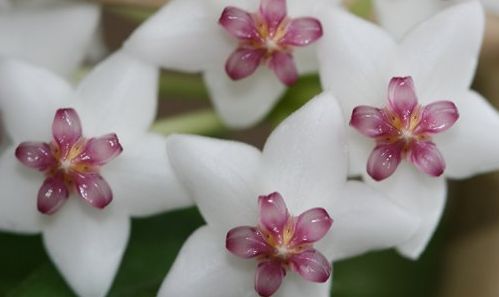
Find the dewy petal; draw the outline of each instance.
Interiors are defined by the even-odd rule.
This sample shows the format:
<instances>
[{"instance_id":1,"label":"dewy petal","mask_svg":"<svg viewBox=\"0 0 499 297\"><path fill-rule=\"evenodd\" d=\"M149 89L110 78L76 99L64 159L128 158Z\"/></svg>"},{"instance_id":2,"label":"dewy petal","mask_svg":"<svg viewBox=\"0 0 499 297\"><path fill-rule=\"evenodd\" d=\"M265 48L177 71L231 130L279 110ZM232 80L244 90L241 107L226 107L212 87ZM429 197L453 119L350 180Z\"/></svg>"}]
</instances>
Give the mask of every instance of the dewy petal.
<instances>
[{"instance_id":1,"label":"dewy petal","mask_svg":"<svg viewBox=\"0 0 499 297\"><path fill-rule=\"evenodd\" d=\"M163 283L158 293L158 297L169 297L173 296L192 297L196 297L200 296L213 297L255 296L254 284L252 280L254 276L255 266L255 262L243 260L230 254L224 247L224 236L223 232L217 233L207 225L194 232L184 244Z\"/></svg>"},{"instance_id":2,"label":"dewy petal","mask_svg":"<svg viewBox=\"0 0 499 297\"><path fill-rule=\"evenodd\" d=\"M431 176L436 177L442 175L445 169L445 162L443 157L439 151L434 143L430 141L415 141L411 146L410 159L413 164L421 171Z\"/></svg>"},{"instance_id":3,"label":"dewy petal","mask_svg":"<svg viewBox=\"0 0 499 297\"><path fill-rule=\"evenodd\" d=\"M227 234L226 241L226 248L233 254L239 257L247 259L255 257L265 253L268 253L272 251L272 247L268 246L261 233L254 227L243 226L231 229Z\"/></svg>"},{"instance_id":4,"label":"dewy petal","mask_svg":"<svg viewBox=\"0 0 499 297\"><path fill-rule=\"evenodd\" d=\"M315 208L307 211L298 216L296 223L293 237L291 241L292 243L297 245L305 243L313 243L322 239L330 229L333 223L333 219L329 215L325 209L321 208Z\"/></svg>"},{"instance_id":5,"label":"dewy petal","mask_svg":"<svg viewBox=\"0 0 499 297\"><path fill-rule=\"evenodd\" d=\"M110 288L124 253L130 232L130 220L126 215L119 213L111 213L111 209L97 210L89 207L77 199L69 199L65 205L52 218L44 230L43 239L46 250L66 281L78 296L104 297Z\"/></svg>"},{"instance_id":6,"label":"dewy petal","mask_svg":"<svg viewBox=\"0 0 499 297\"><path fill-rule=\"evenodd\" d=\"M395 128L389 123L383 110L376 108L368 106L358 106L353 110L350 122L350 126L354 128L359 132L368 137L374 138L391 135L397 132Z\"/></svg>"},{"instance_id":7,"label":"dewy petal","mask_svg":"<svg viewBox=\"0 0 499 297\"><path fill-rule=\"evenodd\" d=\"M391 79L388 88L388 98L390 105L391 110L395 112L400 118L407 122L411 115L411 114L418 103L413 80L411 77L395 77Z\"/></svg>"},{"instance_id":8,"label":"dewy petal","mask_svg":"<svg viewBox=\"0 0 499 297\"><path fill-rule=\"evenodd\" d=\"M63 108L65 109L60 109L56 112L52 126L52 131L53 137L56 142L61 150L61 155L65 157L71 148L82 136L82 128L79 116L75 110L70 108Z\"/></svg>"},{"instance_id":9,"label":"dewy petal","mask_svg":"<svg viewBox=\"0 0 499 297\"><path fill-rule=\"evenodd\" d=\"M384 144L380 144L376 146L369 157L367 165L367 172L374 180L379 181L383 180L389 177L394 173L398 166L402 158L402 150L404 146L403 142L399 141L394 143Z\"/></svg>"},{"instance_id":10,"label":"dewy petal","mask_svg":"<svg viewBox=\"0 0 499 297\"><path fill-rule=\"evenodd\" d=\"M285 275L285 271L279 262L275 261L266 261L258 264L255 276L255 289L260 296L265 297L269 297L273 295L280 287L282 282Z\"/></svg>"},{"instance_id":11,"label":"dewy petal","mask_svg":"<svg viewBox=\"0 0 499 297\"><path fill-rule=\"evenodd\" d=\"M126 148L120 156L100 169L113 190L114 195L117 199L112 203L117 207L123 207L125 212L133 216L140 217L148 216L170 210L189 206L193 203L174 173L165 150L166 144L166 140L163 136L152 133L148 133Z\"/></svg>"},{"instance_id":12,"label":"dewy petal","mask_svg":"<svg viewBox=\"0 0 499 297\"><path fill-rule=\"evenodd\" d=\"M322 26L319 20L311 17L303 17L301 18L292 19L287 26L287 30L285 35L281 40L281 42L288 45L297 46L306 46L323 36Z\"/></svg>"},{"instance_id":13,"label":"dewy petal","mask_svg":"<svg viewBox=\"0 0 499 297\"><path fill-rule=\"evenodd\" d=\"M47 214L51 214L57 211L66 201L69 196L69 192L64 183L63 175L57 175L54 177L50 177L46 178L41 187L38 193L37 203L38 209L41 213Z\"/></svg>"},{"instance_id":14,"label":"dewy petal","mask_svg":"<svg viewBox=\"0 0 499 297\"><path fill-rule=\"evenodd\" d=\"M76 189L81 198L94 207L100 209L104 208L112 201L113 197L112 191L109 185L100 174L96 173L85 173L73 172L72 175L75 183Z\"/></svg>"},{"instance_id":15,"label":"dewy petal","mask_svg":"<svg viewBox=\"0 0 499 297\"><path fill-rule=\"evenodd\" d=\"M305 279L309 281L322 283L327 281L331 275L332 269L331 263L324 257L321 253L314 249L310 249L299 254L295 255L290 258L290 265L293 270L298 273Z\"/></svg>"},{"instance_id":16,"label":"dewy petal","mask_svg":"<svg viewBox=\"0 0 499 297\"><path fill-rule=\"evenodd\" d=\"M256 26L254 18L247 12L241 9L234 7L226 7L223 12L219 20L219 24L227 31L235 37L241 39L258 40L259 36Z\"/></svg>"},{"instance_id":17,"label":"dewy petal","mask_svg":"<svg viewBox=\"0 0 499 297\"><path fill-rule=\"evenodd\" d=\"M266 53L266 49L241 48L237 48L229 57L226 62L225 67L227 74L231 79L236 80L242 79L247 77L253 74L261 63L263 58Z\"/></svg>"},{"instance_id":18,"label":"dewy petal","mask_svg":"<svg viewBox=\"0 0 499 297\"><path fill-rule=\"evenodd\" d=\"M347 173L347 161L345 145L345 126L341 111L336 100L331 94L326 92L316 97L281 123L268 138L263 150L263 174L260 178L263 184L264 193L269 193L275 191L279 192L285 198L288 209L296 215L319 205L327 205L333 201L336 193L343 187Z\"/></svg>"},{"instance_id":19,"label":"dewy petal","mask_svg":"<svg viewBox=\"0 0 499 297\"><path fill-rule=\"evenodd\" d=\"M268 195L258 197L259 211L259 221L262 226L267 230L273 234L278 237L283 236L284 228L289 219L289 214L285 203L282 197L279 193L275 192Z\"/></svg>"},{"instance_id":20,"label":"dewy petal","mask_svg":"<svg viewBox=\"0 0 499 297\"><path fill-rule=\"evenodd\" d=\"M45 5L44 7L20 8L13 7L10 11L0 14L0 56L16 58L21 59L56 72L61 75L68 76L72 74L82 61L90 43L92 37L97 28L100 16L98 4L65 1L67 3L57 3Z\"/></svg>"},{"instance_id":21,"label":"dewy petal","mask_svg":"<svg viewBox=\"0 0 499 297\"><path fill-rule=\"evenodd\" d=\"M444 157L447 164L445 175L454 178L463 178L493 170L499 169L499 137L492 137L499 129L499 114L495 108L481 96L477 92L469 91L454 99L460 113L460 118L453 127L444 133L436 135L433 139Z\"/></svg>"},{"instance_id":22,"label":"dewy petal","mask_svg":"<svg viewBox=\"0 0 499 297\"><path fill-rule=\"evenodd\" d=\"M286 0L261 0L259 9L261 14L262 14L268 23L270 32L274 32L277 28L283 19L286 17L287 13Z\"/></svg>"},{"instance_id":23,"label":"dewy petal","mask_svg":"<svg viewBox=\"0 0 499 297\"><path fill-rule=\"evenodd\" d=\"M18 160L24 165L31 168L41 171L45 171L51 166L55 165L56 161L52 154L50 147L47 143L37 142L23 142L16 148L15 155Z\"/></svg>"},{"instance_id":24,"label":"dewy petal","mask_svg":"<svg viewBox=\"0 0 499 297\"><path fill-rule=\"evenodd\" d=\"M89 139L84 148L82 152L74 161L87 163L91 165L103 165L107 163L119 155L123 150L123 149L116 134L112 133L98 138L93 138Z\"/></svg>"},{"instance_id":25,"label":"dewy petal","mask_svg":"<svg viewBox=\"0 0 499 297\"><path fill-rule=\"evenodd\" d=\"M167 143L167 151L173 168L176 174L198 206L202 215L209 225L215 229L225 233L235 226L246 225L255 225L258 216L257 197L263 192L259 192L257 179L261 164L261 153L254 147L244 144L231 141L213 139L197 136L179 136L170 136Z\"/></svg>"},{"instance_id":26,"label":"dewy petal","mask_svg":"<svg viewBox=\"0 0 499 297\"><path fill-rule=\"evenodd\" d=\"M119 50L94 68L78 87L77 91L79 108L77 110L85 126L85 135L103 135L111 132L116 133L125 148L138 137L148 131L156 115L158 76L158 69Z\"/></svg>"},{"instance_id":27,"label":"dewy petal","mask_svg":"<svg viewBox=\"0 0 499 297\"><path fill-rule=\"evenodd\" d=\"M269 66L274 72L281 82L288 86L293 85L297 81L298 77L298 73L293 58L292 54L280 51L275 51L269 61Z\"/></svg>"},{"instance_id":28,"label":"dewy petal","mask_svg":"<svg viewBox=\"0 0 499 297\"><path fill-rule=\"evenodd\" d=\"M423 110L422 115L421 121L417 128L415 129L415 133L439 133L447 130L454 125L454 123L459 119L459 114L456 106L453 102L449 101L438 101L425 106Z\"/></svg>"},{"instance_id":29,"label":"dewy petal","mask_svg":"<svg viewBox=\"0 0 499 297\"><path fill-rule=\"evenodd\" d=\"M28 140L49 140L53 137L50 128L52 124L56 110L62 106L69 106L69 99L74 95L71 87L66 81L44 69L18 61L10 60L3 60L0 64L0 100L2 112L2 116L5 128L13 141L17 143Z\"/></svg>"}]
</instances>

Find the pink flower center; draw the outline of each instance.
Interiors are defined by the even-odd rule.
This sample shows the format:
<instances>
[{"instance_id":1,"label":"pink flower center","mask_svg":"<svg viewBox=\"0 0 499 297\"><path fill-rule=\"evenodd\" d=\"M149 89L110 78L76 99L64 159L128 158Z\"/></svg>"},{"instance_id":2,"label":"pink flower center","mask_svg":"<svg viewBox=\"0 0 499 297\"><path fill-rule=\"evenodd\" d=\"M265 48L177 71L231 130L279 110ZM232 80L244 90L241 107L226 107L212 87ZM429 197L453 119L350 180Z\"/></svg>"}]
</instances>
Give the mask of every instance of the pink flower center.
<instances>
[{"instance_id":1,"label":"pink flower center","mask_svg":"<svg viewBox=\"0 0 499 297\"><path fill-rule=\"evenodd\" d=\"M45 214L51 214L57 211L69 197L70 192L75 191L87 202L95 208L105 208L112 200L112 192L110 186L99 173L101 167L119 155L123 151L116 134L108 134L98 138L84 138L79 117L74 109L59 109L56 113L52 127L53 140L49 143L41 142L23 142L16 148L16 157L23 164L28 167L45 173L46 177L38 193L38 210Z\"/></svg>"},{"instance_id":2,"label":"pink flower center","mask_svg":"<svg viewBox=\"0 0 499 297\"><path fill-rule=\"evenodd\" d=\"M377 181L382 180L393 174L400 163L401 159L406 158L421 171L431 176L439 176L445 171L445 161L432 139L434 135L447 130L458 120L459 115L456 105L449 101L438 101L425 106L419 106L412 77L394 77L390 82L388 89L388 106L382 109L366 106L358 106L353 110L350 125L366 136L375 139L376 145L369 158L367 166L368 174Z\"/></svg>"},{"instance_id":3,"label":"pink flower center","mask_svg":"<svg viewBox=\"0 0 499 297\"><path fill-rule=\"evenodd\" d=\"M319 208L309 210L296 217L289 215L286 205L281 195L276 192L269 195L259 197L260 221L257 227L245 226L237 227L227 232L226 248L235 255L246 259L255 258L258 263L255 279L255 289L259 295L265 297L273 295L279 289L288 269L296 272L305 279L312 282L325 282L329 279L331 272L331 264L321 253L314 249L313 244L323 238L330 228L333 222L326 210Z\"/></svg>"},{"instance_id":4,"label":"pink flower center","mask_svg":"<svg viewBox=\"0 0 499 297\"><path fill-rule=\"evenodd\" d=\"M297 81L298 74L292 53L294 47L306 46L314 42L322 36L322 25L316 18L306 17L292 19L287 16L286 0L261 0L259 11L254 13L250 13L235 7L226 7L219 20L219 24L223 26L225 30L239 41L239 46L229 57L225 66L226 72L231 79L236 80L248 77L255 72L259 65L266 63L269 67L284 84L291 85Z\"/></svg>"}]
</instances>

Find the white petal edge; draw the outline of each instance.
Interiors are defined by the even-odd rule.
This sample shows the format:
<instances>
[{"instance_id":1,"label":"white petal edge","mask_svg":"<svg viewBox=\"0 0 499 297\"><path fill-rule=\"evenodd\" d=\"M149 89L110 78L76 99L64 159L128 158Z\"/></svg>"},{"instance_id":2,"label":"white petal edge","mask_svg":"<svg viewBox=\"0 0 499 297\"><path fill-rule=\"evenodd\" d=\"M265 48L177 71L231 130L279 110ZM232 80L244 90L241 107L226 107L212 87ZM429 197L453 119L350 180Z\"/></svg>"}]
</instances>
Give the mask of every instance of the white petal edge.
<instances>
[{"instance_id":1,"label":"white petal edge","mask_svg":"<svg viewBox=\"0 0 499 297\"><path fill-rule=\"evenodd\" d=\"M263 171L261 177L261 182L266 193L277 191L282 194L286 201L288 208L297 215L311 208L320 207L335 200L345 183L347 176L347 154L345 130L345 124L339 104L331 94L326 92L314 98L280 124L269 137L263 149Z\"/></svg>"},{"instance_id":2,"label":"white petal edge","mask_svg":"<svg viewBox=\"0 0 499 297\"><path fill-rule=\"evenodd\" d=\"M166 147L166 138L160 135L150 133L136 140L134 144L124 148L123 153L110 163L103 167L102 173L104 177L110 184L114 195L114 202L118 207L123 207L126 212L135 217L142 217L157 214L169 210L187 207L193 204L192 200L182 186L175 175L167 156Z\"/></svg>"},{"instance_id":3,"label":"white petal edge","mask_svg":"<svg viewBox=\"0 0 499 297\"><path fill-rule=\"evenodd\" d=\"M177 176L198 206L202 215L211 227L221 231L226 232L235 227L243 225L256 225L258 218L258 196L265 193L258 192L257 178L261 167L261 152L253 147L242 143L231 141L214 139L198 136L175 135L169 137L167 143L167 149L171 164Z\"/></svg>"},{"instance_id":4,"label":"white petal edge","mask_svg":"<svg viewBox=\"0 0 499 297\"><path fill-rule=\"evenodd\" d=\"M49 255L52 260L70 286L79 296L98 297L105 297L111 286L126 248L130 231L130 219L123 213L115 212L109 208L102 210L94 209L80 201L77 196L73 195L46 226L43 232L43 241Z\"/></svg>"}]
</instances>

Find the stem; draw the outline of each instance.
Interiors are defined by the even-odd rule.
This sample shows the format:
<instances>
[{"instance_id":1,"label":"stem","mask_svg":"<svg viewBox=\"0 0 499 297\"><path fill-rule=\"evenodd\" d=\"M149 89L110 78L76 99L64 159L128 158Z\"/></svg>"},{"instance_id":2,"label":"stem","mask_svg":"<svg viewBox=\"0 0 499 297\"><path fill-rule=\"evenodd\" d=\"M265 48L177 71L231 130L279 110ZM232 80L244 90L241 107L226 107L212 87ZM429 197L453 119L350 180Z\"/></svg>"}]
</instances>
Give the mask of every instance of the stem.
<instances>
[{"instance_id":1,"label":"stem","mask_svg":"<svg viewBox=\"0 0 499 297\"><path fill-rule=\"evenodd\" d=\"M155 122L152 128L152 131L165 135L176 133L211 135L219 133L225 130L225 127L214 111L207 109L186 113L165 119L161 119Z\"/></svg>"}]
</instances>

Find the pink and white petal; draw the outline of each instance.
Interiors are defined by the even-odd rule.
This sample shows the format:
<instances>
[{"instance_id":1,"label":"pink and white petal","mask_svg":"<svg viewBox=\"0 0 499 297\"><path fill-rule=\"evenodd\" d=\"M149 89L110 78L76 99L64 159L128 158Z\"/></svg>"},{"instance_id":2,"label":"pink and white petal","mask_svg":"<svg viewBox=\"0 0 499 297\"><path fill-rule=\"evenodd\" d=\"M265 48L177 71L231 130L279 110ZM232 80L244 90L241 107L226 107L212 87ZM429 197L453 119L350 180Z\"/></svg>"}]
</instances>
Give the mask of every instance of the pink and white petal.
<instances>
[{"instance_id":1,"label":"pink and white petal","mask_svg":"<svg viewBox=\"0 0 499 297\"><path fill-rule=\"evenodd\" d=\"M38 193L37 202L37 206L39 211L44 214L51 214L57 211L65 203L69 196L69 191L65 185L63 176L60 175L55 177L47 177L40 188Z\"/></svg>"},{"instance_id":2,"label":"pink and white petal","mask_svg":"<svg viewBox=\"0 0 499 297\"><path fill-rule=\"evenodd\" d=\"M416 128L415 133L439 133L447 130L452 127L459 117L459 113L457 107L453 102L449 101L438 101L428 105L424 107L420 124Z\"/></svg>"},{"instance_id":3,"label":"pink and white petal","mask_svg":"<svg viewBox=\"0 0 499 297\"><path fill-rule=\"evenodd\" d=\"M497 14L499 14L499 4L497 1L493 0L482 0L483 3L486 9L491 12Z\"/></svg>"},{"instance_id":4,"label":"pink and white petal","mask_svg":"<svg viewBox=\"0 0 499 297\"><path fill-rule=\"evenodd\" d=\"M367 172L371 178L377 181L381 181L385 179L390 177L397 169L402 159L402 151L404 147L404 143L399 141L394 143L384 144L380 144L375 147L371 153L368 160L367 165Z\"/></svg>"},{"instance_id":5,"label":"pink and white petal","mask_svg":"<svg viewBox=\"0 0 499 297\"><path fill-rule=\"evenodd\" d=\"M355 181L350 181L346 185L340 198L328 210L335 221L331 231L320 241L316 243L315 248L320 251L328 258L334 261L351 257L365 253L369 251L385 249L404 243L413 236L420 223L419 217L410 210L406 210L396 203L392 202L381 192L361 182ZM385 185L385 181L379 185ZM417 191L413 194L422 192Z\"/></svg>"},{"instance_id":6,"label":"pink and white petal","mask_svg":"<svg viewBox=\"0 0 499 297\"><path fill-rule=\"evenodd\" d=\"M231 229L227 234L226 239L226 249L236 256L246 259L253 258L266 253L270 253L273 251L273 247L269 246L266 242L261 232L257 228L253 227L246 226L242 226Z\"/></svg>"},{"instance_id":7,"label":"pink and white petal","mask_svg":"<svg viewBox=\"0 0 499 297\"><path fill-rule=\"evenodd\" d=\"M234 82L228 77L223 68L223 63L207 70L204 75L204 79L212 98L216 111L227 125L233 128L245 128L253 125L262 120L277 102L284 91L285 87L270 70L265 67L259 67L255 73L244 80Z\"/></svg>"},{"instance_id":8,"label":"pink and white petal","mask_svg":"<svg viewBox=\"0 0 499 297\"><path fill-rule=\"evenodd\" d=\"M352 112L350 122L350 126L354 128L359 132L365 136L372 138L387 136L397 133L397 130L390 124L388 119L386 116L384 111L378 108L367 106L357 106Z\"/></svg>"},{"instance_id":9,"label":"pink and white petal","mask_svg":"<svg viewBox=\"0 0 499 297\"><path fill-rule=\"evenodd\" d=\"M332 271L332 267L330 261L323 256L318 250L312 249L303 252L299 254L292 256L290 260L291 269L299 274L306 280L313 282L319 283L323 283L327 281L331 275Z\"/></svg>"},{"instance_id":10,"label":"pink and white petal","mask_svg":"<svg viewBox=\"0 0 499 297\"><path fill-rule=\"evenodd\" d=\"M402 41L399 53L394 62L393 76L400 76L410 75L414 80L421 104L425 105L434 100L440 98L454 100L454 96L460 94L469 88L474 76L482 41L484 30L484 15L482 7L478 1L468 1L464 3L455 5L434 16L415 28Z\"/></svg>"},{"instance_id":11,"label":"pink and white petal","mask_svg":"<svg viewBox=\"0 0 499 297\"><path fill-rule=\"evenodd\" d=\"M446 165L442 155L434 143L430 141L425 142L423 141L418 141L411 144L410 160L420 171L434 177L438 177L444 172Z\"/></svg>"},{"instance_id":12,"label":"pink and white petal","mask_svg":"<svg viewBox=\"0 0 499 297\"><path fill-rule=\"evenodd\" d=\"M239 80L247 77L253 74L260 65L266 53L265 49L239 48L237 48L229 57L226 62L225 65L226 74L233 80Z\"/></svg>"},{"instance_id":13,"label":"pink and white petal","mask_svg":"<svg viewBox=\"0 0 499 297\"><path fill-rule=\"evenodd\" d=\"M288 24L286 33L281 41L282 43L287 44L294 46L305 46L318 40L323 34L322 26L319 20L315 18L309 17L303 17L292 19Z\"/></svg>"},{"instance_id":14,"label":"pink and white petal","mask_svg":"<svg viewBox=\"0 0 499 297\"><path fill-rule=\"evenodd\" d=\"M286 273L280 262L274 261L268 261L266 262L260 262L257 267L255 275L255 289L259 296L266 297L270 297L278 290L282 283Z\"/></svg>"},{"instance_id":15,"label":"pink and white petal","mask_svg":"<svg viewBox=\"0 0 499 297\"><path fill-rule=\"evenodd\" d=\"M165 137L153 133L149 133L144 136L136 140L136 143L126 148L120 156L102 168L102 173L111 186L114 194L114 202L116 206L124 209L124 211L135 217L144 217L160 213L166 211L191 206L193 202L175 175L166 152L166 141Z\"/></svg>"},{"instance_id":16,"label":"pink and white petal","mask_svg":"<svg viewBox=\"0 0 499 297\"><path fill-rule=\"evenodd\" d=\"M267 22L269 26L269 31L274 32L281 22L287 15L287 5L286 0L260 0L260 6L259 11L263 16Z\"/></svg>"},{"instance_id":17,"label":"pink and white petal","mask_svg":"<svg viewBox=\"0 0 499 297\"><path fill-rule=\"evenodd\" d=\"M166 68L182 71L197 72L204 70L214 57L227 57L236 44L234 40L218 25L217 21L223 10L223 6L219 5L214 9L209 1L195 0L173 0L166 5L137 29L125 43L125 50L143 59ZM232 6L244 8L231 2Z\"/></svg>"},{"instance_id":18,"label":"pink and white petal","mask_svg":"<svg viewBox=\"0 0 499 297\"><path fill-rule=\"evenodd\" d=\"M294 62L294 59L292 54L279 51L276 51L272 56L268 63L269 68L272 69L275 74L284 85L291 86L296 82L298 78L298 74L296 66Z\"/></svg>"},{"instance_id":19,"label":"pink and white petal","mask_svg":"<svg viewBox=\"0 0 499 297\"><path fill-rule=\"evenodd\" d=\"M43 177L40 173L24 167L14 156L15 147L8 147L2 154L0 158L0 186L4 194L0 195L0 230L8 232L12 232L30 234L38 233L42 230L44 222L43 216L37 209L37 194L43 181Z\"/></svg>"},{"instance_id":20,"label":"pink and white petal","mask_svg":"<svg viewBox=\"0 0 499 297\"><path fill-rule=\"evenodd\" d=\"M55 113L54 120L52 124L52 132L53 138L58 145L61 150L61 155L66 156L75 143L82 137L82 127L79 116L75 110L71 108L61 108Z\"/></svg>"},{"instance_id":21,"label":"pink and white petal","mask_svg":"<svg viewBox=\"0 0 499 297\"><path fill-rule=\"evenodd\" d=\"M284 229L290 217L286 204L281 196L278 192L274 192L268 195L263 195L258 198L259 210L259 222L261 226L265 227L266 230L272 233L277 236L283 236Z\"/></svg>"},{"instance_id":22,"label":"pink and white petal","mask_svg":"<svg viewBox=\"0 0 499 297\"><path fill-rule=\"evenodd\" d=\"M84 173L74 172L72 175L75 185L77 193L83 200L93 207L100 209L104 208L111 202L113 198L113 194L111 189L109 185L103 177L98 173Z\"/></svg>"},{"instance_id":23,"label":"pink and white petal","mask_svg":"<svg viewBox=\"0 0 499 297\"><path fill-rule=\"evenodd\" d=\"M318 43L318 55L320 62L320 75L323 88L332 90L340 102L344 111L345 118L349 118L353 109L359 105L382 106L386 104L386 88L392 76L389 72L390 61L396 53L397 48L395 42L385 31L373 24L355 16L348 12L338 9L330 9L323 12L321 19L324 31L324 35ZM352 82L355 82L355 87L352 87Z\"/></svg>"},{"instance_id":24,"label":"pink and white petal","mask_svg":"<svg viewBox=\"0 0 499 297\"><path fill-rule=\"evenodd\" d=\"M220 140L197 136L176 135L169 138L167 144L168 155L174 170L176 174L198 206L202 215L211 227L225 233L236 226L247 225L256 225L258 218L258 196L263 193L258 191L258 180L262 164L261 159L261 153L255 148L245 144L232 141Z\"/></svg>"},{"instance_id":25,"label":"pink and white petal","mask_svg":"<svg viewBox=\"0 0 499 297\"><path fill-rule=\"evenodd\" d=\"M366 166L374 144L372 139L366 137L360 134L354 129L348 129L347 133L348 145L349 172L349 176L358 177L366 173Z\"/></svg>"},{"instance_id":26,"label":"pink and white petal","mask_svg":"<svg viewBox=\"0 0 499 297\"><path fill-rule=\"evenodd\" d=\"M77 295L86 296L103 297L109 291L125 250L130 231L130 221L127 215L108 209L104 211L91 208L83 202L76 199L70 199L51 220L43 230L43 241L49 255L64 278Z\"/></svg>"},{"instance_id":27,"label":"pink and white petal","mask_svg":"<svg viewBox=\"0 0 499 297\"><path fill-rule=\"evenodd\" d=\"M319 14L327 9L333 9L334 7L338 7L342 4L340 0L317 0L312 2L299 0L287 0L286 2L287 4L288 16L292 18L305 17L318 17Z\"/></svg>"},{"instance_id":28,"label":"pink and white petal","mask_svg":"<svg viewBox=\"0 0 499 297\"><path fill-rule=\"evenodd\" d=\"M0 51L0 56L22 59L39 66L47 68L63 76L70 76L82 62L87 49L93 35L96 30L100 17L99 5L80 2L66 2L29 9L17 8L13 7L8 13L0 14Z\"/></svg>"},{"instance_id":29,"label":"pink and white petal","mask_svg":"<svg viewBox=\"0 0 499 297\"><path fill-rule=\"evenodd\" d=\"M317 74L319 67L319 62L317 56L317 45L315 43L305 47L297 48L293 51L293 56L296 66L299 75L306 74Z\"/></svg>"},{"instance_id":30,"label":"pink and white petal","mask_svg":"<svg viewBox=\"0 0 499 297\"><path fill-rule=\"evenodd\" d=\"M439 149L442 153L447 164L445 175L452 178L465 178L478 174L499 169L499 139L494 132L499 130L499 114L495 108L480 95L474 92L470 91L456 98L455 102L460 112L460 118L452 128L441 134L436 135L433 139Z\"/></svg>"},{"instance_id":31,"label":"pink and white petal","mask_svg":"<svg viewBox=\"0 0 499 297\"><path fill-rule=\"evenodd\" d=\"M304 296L325 297L331 296L331 277L327 282L323 283L314 283L306 280L302 278L299 274L290 272L286 276L286 277L278 291L272 297L300 297Z\"/></svg>"},{"instance_id":32,"label":"pink and white petal","mask_svg":"<svg viewBox=\"0 0 499 297\"><path fill-rule=\"evenodd\" d=\"M398 116L406 121L410 118L411 114L418 103L418 99L416 94L413 78L409 76L407 77L396 77L392 78L389 84L388 89L388 100L391 108Z\"/></svg>"},{"instance_id":33,"label":"pink and white petal","mask_svg":"<svg viewBox=\"0 0 499 297\"><path fill-rule=\"evenodd\" d=\"M75 161L87 163L93 165L103 165L109 162L115 158L122 153L123 149L116 134L112 133L97 138L93 138L89 139L84 148L82 152L75 160Z\"/></svg>"},{"instance_id":34,"label":"pink and white petal","mask_svg":"<svg viewBox=\"0 0 499 297\"><path fill-rule=\"evenodd\" d=\"M234 37L239 39L248 40L259 40L259 34L258 29L256 26L255 20L252 15L248 12L237 7L229 6L224 9L219 19L219 24L230 34Z\"/></svg>"},{"instance_id":35,"label":"pink and white petal","mask_svg":"<svg viewBox=\"0 0 499 297\"><path fill-rule=\"evenodd\" d=\"M52 154L50 146L46 143L38 142L23 142L16 148L15 153L16 158L24 165L35 170L44 171L50 167L56 164L57 162Z\"/></svg>"},{"instance_id":36,"label":"pink and white petal","mask_svg":"<svg viewBox=\"0 0 499 297\"><path fill-rule=\"evenodd\" d=\"M430 240L440 220L444 208L447 191L446 183L444 178L440 178L430 177L420 172L411 164L404 162L398 169L396 173L388 179L380 183L375 182L370 180L366 180L367 183L387 196L394 204L398 205L407 213L420 219L420 224L415 232L406 231L404 235L411 235L405 242L394 242L397 246L398 251L403 255L412 259L417 259L421 254ZM392 227L399 223L391 223ZM337 225L339 220L336 220Z\"/></svg>"},{"instance_id":37,"label":"pink and white petal","mask_svg":"<svg viewBox=\"0 0 499 297\"><path fill-rule=\"evenodd\" d=\"M254 297L256 293L254 287L254 275L256 263L253 261L244 260L230 254L224 247L224 233L218 233L208 226L203 226L193 233L185 243L179 253L174 263L162 284L157 297L168 297L172 296L195 297L199 296L214 297L232 297L236 296L247 297Z\"/></svg>"},{"instance_id":38,"label":"pink and white petal","mask_svg":"<svg viewBox=\"0 0 499 297\"><path fill-rule=\"evenodd\" d=\"M109 133L116 133L125 148L148 130L156 114L158 78L158 69L121 51L118 51L102 62L82 81L77 90L79 100L78 104L81 108L80 116L85 127L85 134L90 135L103 135Z\"/></svg>"},{"instance_id":39,"label":"pink and white petal","mask_svg":"<svg viewBox=\"0 0 499 297\"><path fill-rule=\"evenodd\" d=\"M330 229L333 223L333 219L329 215L327 211L323 208L313 208L299 215L296 220L295 231L294 235L291 241L293 245L294 244L313 243L322 239Z\"/></svg>"},{"instance_id":40,"label":"pink and white petal","mask_svg":"<svg viewBox=\"0 0 499 297\"><path fill-rule=\"evenodd\" d=\"M2 111L2 116L5 128L11 139L16 143L28 140L37 141L49 141L52 137L52 133L51 128L56 110L62 107L68 107L71 103L70 99L74 96L72 88L66 81L44 69L20 61L10 60L4 60L0 62L0 107Z\"/></svg>"},{"instance_id":41,"label":"pink and white petal","mask_svg":"<svg viewBox=\"0 0 499 297\"><path fill-rule=\"evenodd\" d=\"M280 124L269 137L263 150L263 174L260 179L263 184L263 191L269 193L275 191L279 192L284 198L290 212L295 215L299 214L311 208L321 207L330 201L335 199L336 195L345 182L347 174L347 164L345 130L345 125L340 108L336 100L331 94L326 92L314 98Z\"/></svg>"}]
</instances>

